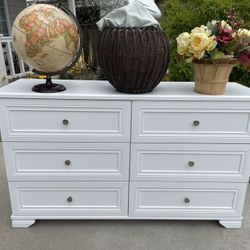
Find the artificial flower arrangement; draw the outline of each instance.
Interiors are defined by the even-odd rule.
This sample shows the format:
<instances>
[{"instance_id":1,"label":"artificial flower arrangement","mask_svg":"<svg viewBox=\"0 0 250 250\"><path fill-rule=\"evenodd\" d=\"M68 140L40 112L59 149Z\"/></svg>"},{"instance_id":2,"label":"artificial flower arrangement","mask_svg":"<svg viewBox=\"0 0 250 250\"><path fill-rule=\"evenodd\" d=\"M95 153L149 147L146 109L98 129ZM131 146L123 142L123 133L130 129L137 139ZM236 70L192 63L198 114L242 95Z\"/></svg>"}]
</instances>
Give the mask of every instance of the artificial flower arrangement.
<instances>
[{"instance_id":1,"label":"artificial flower arrangement","mask_svg":"<svg viewBox=\"0 0 250 250\"><path fill-rule=\"evenodd\" d=\"M177 37L177 50L178 54L185 57L188 62L193 62L195 65L195 76L197 85L196 89L198 93L207 94L202 90L198 91L199 85L197 84L206 83L211 85L205 87L210 88L210 92L213 94L212 88L220 87L224 88L218 92L214 91L215 94L223 94L225 91L225 86L213 85L212 87L211 82L216 82L216 77L224 75L224 80L227 84L232 69L235 65L237 61L246 69L250 66L250 30L244 29L244 21L238 19L234 10L233 10L228 13L228 20L214 20L208 23L199 27L195 27L190 33L184 32ZM210 69L206 67L197 64L203 64L210 65ZM223 67L218 68L219 66L215 64L221 64ZM218 82L222 82L223 79L218 79ZM229 66L227 71L225 65ZM214 65L212 70L212 64ZM199 73L198 77L196 73ZM201 79L205 77L206 79Z\"/></svg>"},{"instance_id":2,"label":"artificial flower arrangement","mask_svg":"<svg viewBox=\"0 0 250 250\"><path fill-rule=\"evenodd\" d=\"M228 21L219 21L215 20L208 22L206 26L202 25L193 29L191 33L185 32L181 34L177 37L177 48L178 54L186 56L189 63L195 60L199 60L203 58L220 59L231 57L237 58L242 65L246 68L250 65L250 30L244 29L243 26L243 20L239 21L235 20L235 14L230 14Z\"/></svg>"}]
</instances>

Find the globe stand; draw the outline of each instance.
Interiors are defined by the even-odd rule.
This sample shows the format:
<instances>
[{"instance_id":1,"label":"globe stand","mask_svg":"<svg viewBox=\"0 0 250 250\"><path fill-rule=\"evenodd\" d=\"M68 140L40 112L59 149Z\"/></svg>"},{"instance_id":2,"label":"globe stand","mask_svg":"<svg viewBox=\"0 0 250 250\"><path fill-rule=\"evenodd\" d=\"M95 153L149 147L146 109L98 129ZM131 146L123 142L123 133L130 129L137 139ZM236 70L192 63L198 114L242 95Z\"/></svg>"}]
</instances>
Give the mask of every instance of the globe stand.
<instances>
[{"instance_id":1,"label":"globe stand","mask_svg":"<svg viewBox=\"0 0 250 250\"><path fill-rule=\"evenodd\" d=\"M32 91L40 93L54 93L61 92L66 90L66 87L60 84L53 84L52 81L51 76L48 74L46 77L46 82L45 84L41 84L33 86Z\"/></svg>"}]
</instances>

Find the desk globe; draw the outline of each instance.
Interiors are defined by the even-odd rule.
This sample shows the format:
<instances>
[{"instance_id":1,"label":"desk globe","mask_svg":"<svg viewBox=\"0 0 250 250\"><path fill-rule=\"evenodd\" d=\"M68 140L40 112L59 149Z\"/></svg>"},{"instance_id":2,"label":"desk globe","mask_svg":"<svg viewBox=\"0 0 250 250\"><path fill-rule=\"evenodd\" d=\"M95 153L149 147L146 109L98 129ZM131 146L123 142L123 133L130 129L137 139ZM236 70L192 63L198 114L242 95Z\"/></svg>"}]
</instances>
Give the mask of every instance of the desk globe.
<instances>
[{"instance_id":1,"label":"desk globe","mask_svg":"<svg viewBox=\"0 0 250 250\"><path fill-rule=\"evenodd\" d=\"M32 90L36 92L47 93L60 92L66 89L63 85L57 84L53 84L51 80L51 76L60 74L68 70L78 61L82 51L82 33L81 28L77 20L73 14L61 4L54 5L42 4L37 4L28 7L21 12L14 21L12 32L13 42L14 47L17 53L27 65L32 66L34 73L43 74L47 76L46 83L34 86Z\"/></svg>"}]
</instances>

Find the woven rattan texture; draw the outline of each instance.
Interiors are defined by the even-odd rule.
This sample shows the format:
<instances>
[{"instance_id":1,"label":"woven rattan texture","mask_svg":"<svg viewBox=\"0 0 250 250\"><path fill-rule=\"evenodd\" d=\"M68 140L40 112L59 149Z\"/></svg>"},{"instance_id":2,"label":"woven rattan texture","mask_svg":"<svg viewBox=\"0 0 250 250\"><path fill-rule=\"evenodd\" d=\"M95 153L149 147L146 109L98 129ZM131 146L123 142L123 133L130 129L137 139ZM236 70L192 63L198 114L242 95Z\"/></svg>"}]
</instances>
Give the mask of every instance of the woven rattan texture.
<instances>
[{"instance_id":1,"label":"woven rattan texture","mask_svg":"<svg viewBox=\"0 0 250 250\"><path fill-rule=\"evenodd\" d=\"M102 31L101 37L99 42L98 51L99 64L108 80L118 91L128 93L137 94L150 92L159 84L166 72L169 63L170 55L170 46L166 34L159 28L149 27L151 28L107 28Z\"/></svg>"}]
</instances>

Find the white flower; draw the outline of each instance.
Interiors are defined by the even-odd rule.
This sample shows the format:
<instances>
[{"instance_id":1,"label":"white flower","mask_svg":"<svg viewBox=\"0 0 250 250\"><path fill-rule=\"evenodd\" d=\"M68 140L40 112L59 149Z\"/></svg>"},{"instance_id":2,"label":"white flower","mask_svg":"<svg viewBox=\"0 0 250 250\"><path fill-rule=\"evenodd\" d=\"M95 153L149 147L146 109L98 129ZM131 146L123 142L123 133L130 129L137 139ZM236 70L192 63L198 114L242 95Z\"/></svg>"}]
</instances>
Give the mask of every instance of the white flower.
<instances>
[{"instance_id":1,"label":"white flower","mask_svg":"<svg viewBox=\"0 0 250 250\"><path fill-rule=\"evenodd\" d=\"M212 36L209 37L208 47L207 45L206 49L208 52L214 49L215 49L215 48L217 45L217 43L215 39L216 38L214 35Z\"/></svg>"},{"instance_id":2,"label":"white flower","mask_svg":"<svg viewBox=\"0 0 250 250\"><path fill-rule=\"evenodd\" d=\"M195 58L200 59L205 56L206 48L208 46L209 40L208 36L204 33L194 33L192 34L191 35L191 46L189 50L189 52L193 54Z\"/></svg>"},{"instance_id":3,"label":"white flower","mask_svg":"<svg viewBox=\"0 0 250 250\"><path fill-rule=\"evenodd\" d=\"M191 52L198 52L200 53L204 51L204 53L207 47L210 43L209 38L205 33L192 33L191 36L191 44L190 42L191 48Z\"/></svg>"},{"instance_id":4,"label":"white flower","mask_svg":"<svg viewBox=\"0 0 250 250\"><path fill-rule=\"evenodd\" d=\"M181 55L187 55L188 51L189 51L190 41L190 34L187 32L185 32L181 34L177 37L176 41L177 39L177 52Z\"/></svg>"},{"instance_id":5,"label":"white flower","mask_svg":"<svg viewBox=\"0 0 250 250\"><path fill-rule=\"evenodd\" d=\"M241 37L250 38L250 30L244 29L239 29L237 33L238 36Z\"/></svg>"},{"instance_id":6,"label":"white flower","mask_svg":"<svg viewBox=\"0 0 250 250\"><path fill-rule=\"evenodd\" d=\"M211 34L211 30L208 29L207 26L202 25L202 26L194 28L191 32L192 33L203 33L207 35L208 36L212 35Z\"/></svg>"},{"instance_id":7,"label":"white flower","mask_svg":"<svg viewBox=\"0 0 250 250\"><path fill-rule=\"evenodd\" d=\"M218 21L214 20L211 21L211 22L214 27Z\"/></svg>"},{"instance_id":8,"label":"white flower","mask_svg":"<svg viewBox=\"0 0 250 250\"><path fill-rule=\"evenodd\" d=\"M221 27L224 29L232 30L232 28L226 21L222 20L221 23Z\"/></svg>"}]
</instances>

